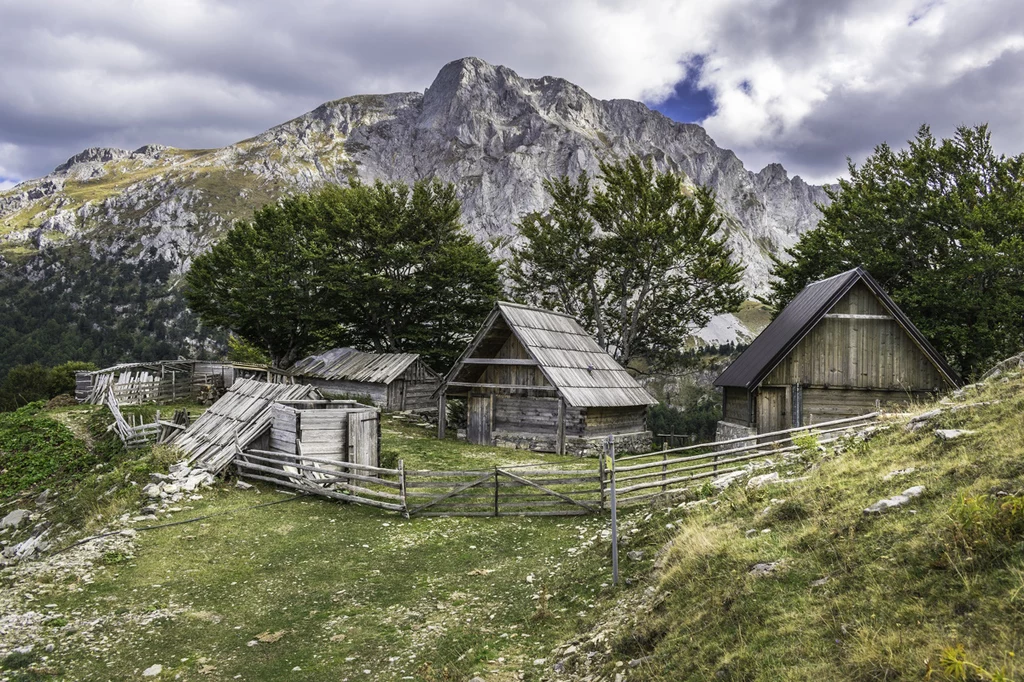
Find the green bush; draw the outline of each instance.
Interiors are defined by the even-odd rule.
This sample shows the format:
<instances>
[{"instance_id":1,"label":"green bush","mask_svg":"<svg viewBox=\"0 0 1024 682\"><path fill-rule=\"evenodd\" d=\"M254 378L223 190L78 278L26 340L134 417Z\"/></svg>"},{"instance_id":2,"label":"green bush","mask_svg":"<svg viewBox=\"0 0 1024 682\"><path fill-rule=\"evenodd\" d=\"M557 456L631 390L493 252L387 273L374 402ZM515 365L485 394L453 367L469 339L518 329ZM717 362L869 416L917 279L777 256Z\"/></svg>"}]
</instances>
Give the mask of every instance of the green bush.
<instances>
[{"instance_id":1,"label":"green bush","mask_svg":"<svg viewBox=\"0 0 1024 682\"><path fill-rule=\"evenodd\" d=\"M649 418L649 427L655 435L672 433L693 435L693 443L709 442L714 440L717 421L722 418L721 402L716 393L705 393L700 395L691 403L681 408L661 403L651 407Z\"/></svg>"},{"instance_id":2,"label":"green bush","mask_svg":"<svg viewBox=\"0 0 1024 682\"><path fill-rule=\"evenodd\" d=\"M76 386L76 371L95 371L98 367L92 362L70 361L50 368L47 386L50 398L65 394L74 395Z\"/></svg>"},{"instance_id":3,"label":"green bush","mask_svg":"<svg viewBox=\"0 0 1024 682\"><path fill-rule=\"evenodd\" d=\"M1008 496L994 499L986 495L972 496L961 495L951 507L949 513L950 525L948 530L949 544L956 555L970 559L974 566L1003 559L1012 554L1016 555L1024 551L1024 496Z\"/></svg>"},{"instance_id":4,"label":"green bush","mask_svg":"<svg viewBox=\"0 0 1024 682\"><path fill-rule=\"evenodd\" d=\"M42 402L36 402L9 413L0 414L0 498L8 497L59 473L85 470L95 464L95 459L85 446L66 426L41 414Z\"/></svg>"},{"instance_id":5,"label":"green bush","mask_svg":"<svg viewBox=\"0 0 1024 682\"><path fill-rule=\"evenodd\" d=\"M47 400L62 394L75 394L75 372L80 371L92 371L98 368L90 362L69 361L51 368L46 367L38 363L19 365L12 368L0 385L0 411L12 411L33 402Z\"/></svg>"}]
</instances>

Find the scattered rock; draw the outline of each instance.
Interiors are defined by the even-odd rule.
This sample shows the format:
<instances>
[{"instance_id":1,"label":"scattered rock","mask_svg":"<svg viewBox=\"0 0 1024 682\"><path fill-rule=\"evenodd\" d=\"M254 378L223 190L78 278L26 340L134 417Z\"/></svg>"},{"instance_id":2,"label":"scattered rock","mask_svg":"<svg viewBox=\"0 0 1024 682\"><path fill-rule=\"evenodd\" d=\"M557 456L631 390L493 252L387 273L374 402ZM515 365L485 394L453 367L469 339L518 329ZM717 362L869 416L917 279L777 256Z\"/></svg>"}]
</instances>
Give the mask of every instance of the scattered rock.
<instances>
[{"instance_id":1,"label":"scattered rock","mask_svg":"<svg viewBox=\"0 0 1024 682\"><path fill-rule=\"evenodd\" d=\"M632 561L641 561L644 557L644 552L640 550L632 551L627 553L627 557Z\"/></svg>"},{"instance_id":2,"label":"scattered rock","mask_svg":"<svg viewBox=\"0 0 1024 682\"><path fill-rule=\"evenodd\" d=\"M772 483L777 483L780 479L779 475L776 471L771 473L751 477L746 484L747 489L756 489Z\"/></svg>"},{"instance_id":3,"label":"scattered rock","mask_svg":"<svg viewBox=\"0 0 1024 682\"><path fill-rule=\"evenodd\" d=\"M813 581L809 584L813 587L817 587L825 585L829 580L828 576Z\"/></svg>"},{"instance_id":4,"label":"scattered rock","mask_svg":"<svg viewBox=\"0 0 1024 682\"><path fill-rule=\"evenodd\" d=\"M740 478L746 476L748 472L744 470L740 470L724 474L712 480L711 485L719 490L723 490Z\"/></svg>"},{"instance_id":5,"label":"scattered rock","mask_svg":"<svg viewBox=\"0 0 1024 682\"><path fill-rule=\"evenodd\" d=\"M163 668L161 664L154 664L148 668L143 671L142 676L145 677L155 677L161 674Z\"/></svg>"},{"instance_id":6,"label":"scattered rock","mask_svg":"<svg viewBox=\"0 0 1024 682\"><path fill-rule=\"evenodd\" d=\"M758 563L749 571L749 575L756 577L764 577L772 574L776 572L784 566L784 560L767 563Z\"/></svg>"},{"instance_id":7,"label":"scattered rock","mask_svg":"<svg viewBox=\"0 0 1024 682\"><path fill-rule=\"evenodd\" d=\"M759 532L755 529L748 529L745 533L745 537L750 538L756 536Z\"/></svg>"},{"instance_id":8,"label":"scattered rock","mask_svg":"<svg viewBox=\"0 0 1024 682\"><path fill-rule=\"evenodd\" d=\"M950 441L973 433L973 431L952 429L936 429L934 433L939 438L944 441Z\"/></svg>"},{"instance_id":9,"label":"scattered rock","mask_svg":"<svg viewBox=\"0 0 1024 682\"><path fill-rule=\"evenodd\" d=\"M153 472L155 473L150 473L150 482L155 484L159 484L169 480L169 476L161 473Z\"/></svg>"},{"instance_id":10,"label":"scattered rock","mask_svg":"<svg viewBox=\"0 0 1024 682\"><path fill-rule=\"evenodd\" d=\"M533 661L534 666L542 666L546 664L546 659L542 658L538 658Z\"/></svg>"},{"instance_id":11,"label":"scattered rock","mask_svg":"<svg viewBox=\"0 0 1024 682\"><path fill-rule=\"evenodd\" d=\"M24 509L15 509L6 515L0 522L0 528L16 528L24 521L28 519L30 512Z\"/></svg>"},{"instance_id":12,"label":"scattered rock","mask_svg":"<svg viewBox=\"0 0 1024 682\"><path fill-rule=\"evenodd\" d=\"M253 485L240 480L237 480L235 486L236 488L242 490L249 490L253 488Z\"/></svg>"},{"instance_id":13,"label":"scattered rock","mask_svg":"<svg viewBox=\"0 0 1024 682\"><path fill-rule=\"evenodd\" d=\"M894 478L902 476L908 475L916 471L916 467L907 467L909 468L900 469L892 471L887 474L883 477L883 481L888 481Z\"/></svg>"},{"instance_id":14,"label":"scattered rock","mask_svg":"<svg viewBox=\"0 0 1024 682\"><path fill-rule=\"evenodd\" d=\"M160 485L155 483L149 483L142 489L142 493L152 498L156 498L160 497L161 491Z\"/></svg>"},{"instance_id":15,"label":"scattered rock","mask_svg":"<svg viewBox=\"0 0 1024 682\"><path fill-rule=\"evenodd\" d=\"M46 504L49 500L53 492L49 489L45 489L35 500L35 505L40 506Z\"/></svg>"},{"instance_id":16,"label":"scattered rock","mask_svg":"<svg viewBox=\"0 0 1024 682\"><path fill-rule=\"evenodd\" d=\"M924 491L924 486L914 486L907 489L898 495L878 501L863 510L863 514L879 514L883 513L889 509L900 507L908 503L914 498L920 496Z\"/></svg>"},{"instance_id":17,"label":"scattered rock","mask_svg":"<svg viewBox=\"0 0 1024 682\"><path fill-rule=\"evenodd\" d=\"M169 472L171 476L177 478L186 474L191 470L187 461L181 461L175 464L174 464L169 467Z\"/></svg>"}]
</instances>

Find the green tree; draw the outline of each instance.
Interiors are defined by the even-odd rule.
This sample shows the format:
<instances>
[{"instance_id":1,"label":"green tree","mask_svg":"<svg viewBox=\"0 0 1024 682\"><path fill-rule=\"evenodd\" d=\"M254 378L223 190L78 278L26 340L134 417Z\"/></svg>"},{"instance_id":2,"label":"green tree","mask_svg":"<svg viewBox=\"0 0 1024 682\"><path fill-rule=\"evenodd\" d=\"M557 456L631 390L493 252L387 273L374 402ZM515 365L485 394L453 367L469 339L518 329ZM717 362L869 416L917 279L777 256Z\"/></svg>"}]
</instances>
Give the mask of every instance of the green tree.
<instances>
[{"instance_id":1,"label":"green tree","mask_svg":"<svg viewBox=\"0 0 1024 682\"><path fill-rule=\"evenodd\" d=\"M679 177L669 172L657 172L651 162L633 156L620 163L600 164L602 189L592 190L589 178L583 173L575 182L566 177L544 183L553 204L549 212L528 214L517 224L524 243L514 249L508 272L514 298L525 302L552 307L577 317L595 336L599 344L624 365L641 356L657 368L677 363L683 337L704 326L714 314L735 310L746 297L739 283L743 268L730 260L731 252L721 234L722 221L711 192L702 187L689 192Z\"/></svg>"},{"instance_id":2,"label":"green tree","mask_svg":"<svg viewBox=\"0 0 1024 682\"><path fill-rule=\"evenodd\" d=\"M489 312L500 292L497 266L488 253L461 225L461 211L454 186L434 180L417 182L412 188L400 183L356 184L347 188L328 188L324 194L330 215L326 234L335 248L329 267L333 309L339 316L331 340L379 352L418 352L436 369L447 369Z\"/></svg>"},{"instance_id":3,"label":"green tree","mask_svg":"<svg viewBox=\"0 0 1024 682\"><path fill-rule=\"evenodd\" d=\"M818 227L804 234L791 250L789 262L776 261L770 302L780 311L807 283L861 265L875 277L922 332L963 376L974 376L992 362L1024 348L1024 155L1009 158L993 153L987 126L959 127L952 139L937 140L924 125L906 149L896 151L882 143L860 168L849 162L850 179L840 179L838 189L827 190L831 200Z\"/></svg>"},{"instance_id":4,"label":"green tree","mask_svg":"<svg viewBox=\"0 0 1024 682\"><path fill-rule=\"evenodd\" d=\"M80 361L69 361L50 368L47 386L47 390L50 398L65 394L74 396L76 385L76 371L93 371L99 368L93 363Z\"/></svg>"},{"instance_id":5,"label":"green tree","mask_svg":"<svg viewBox=\"0 0 1024 682\"><path fill-rule=\"evenodd\" d=\"M259 208L251 222L239 221L210 251L195 258L185 280L184 296L190 308L206 323L228 329L252 344L266 351L275 367L287 367L317 347L322 329L328 323L329 311L324 304L326 293L326 255L329 251L324 229L323 203L317 196L299 195Z\"/></svg>"},{"instance_id":6,"label":"green tree","mask_svg":"<svg viewBox=\"0 0 1024 682\"><path fill-rule=\"evenodd\" d=\"M12 411L29 403L50 398L49 387L51 375L49 369L38 363L18 365L10 369L0 387L0 411Z\"/></svg>"},{"instance_id":7,"label":"green tree","mask_svg":"<svg viewBox=\"0 0 1024 682\"><path fill-rule=\"evenodd\" d=\"M378 352L417 352L438 369L446 368L490 310L500 290L496 263L460 225L460 208L452 186L433 181L416 183L411 189L400 183L354 184L347 188L328 186L312 194L296 196L260 209L251 223L239 223L210 252L197 258L186 278L186 297L191 308L206 322L224 327L258 350L265 350L276 367L287 367L305 355L328 345L350 345Z\"/></svg>"}]
</instances>

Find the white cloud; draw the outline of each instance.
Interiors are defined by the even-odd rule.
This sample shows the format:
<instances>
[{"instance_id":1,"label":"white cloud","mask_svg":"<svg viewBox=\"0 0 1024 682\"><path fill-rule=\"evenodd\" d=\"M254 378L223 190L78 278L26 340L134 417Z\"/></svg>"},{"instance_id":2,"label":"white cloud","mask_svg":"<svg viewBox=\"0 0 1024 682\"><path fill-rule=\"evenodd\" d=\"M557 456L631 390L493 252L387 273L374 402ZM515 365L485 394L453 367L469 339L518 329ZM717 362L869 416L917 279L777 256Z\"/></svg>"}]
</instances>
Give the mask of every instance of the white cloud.
<instances>
[{"instance_id":1,"label":"white cloud","mask_svg":"<svg viewBox=\"0 0 1024 682\"><path fill-rule=\"evenodd\" d=\"M648 0L642 4L625 0L506 0L482 3L465 0L307 1L284 6L268 0L187 0L171 3L125 3L112 0L42 0L32 3L5 3L0 28L0 178L40 175L85 146L96 145L138 146L147 142L204 147L227 144L294 117L327 100L353 94L424 89L447 61L469 55L511 67L524 76L556 75L571 80L600 98L633 98L655 103L670 95L692 57L704 58L700 84L712 92L718 109L704 124L720 146L734 149L750 169L779 160L793 173L828 182L842 172L846 155L860 160L881 140L900 145L925 121L945 135L957 124L991 121L998 148L1009 153L1024 150L1024 124L1016 115L1024 101L1018 75L1024 67L1024 4L1014 0L926 2L919 0Z\"/></svg>"}]
</instances>

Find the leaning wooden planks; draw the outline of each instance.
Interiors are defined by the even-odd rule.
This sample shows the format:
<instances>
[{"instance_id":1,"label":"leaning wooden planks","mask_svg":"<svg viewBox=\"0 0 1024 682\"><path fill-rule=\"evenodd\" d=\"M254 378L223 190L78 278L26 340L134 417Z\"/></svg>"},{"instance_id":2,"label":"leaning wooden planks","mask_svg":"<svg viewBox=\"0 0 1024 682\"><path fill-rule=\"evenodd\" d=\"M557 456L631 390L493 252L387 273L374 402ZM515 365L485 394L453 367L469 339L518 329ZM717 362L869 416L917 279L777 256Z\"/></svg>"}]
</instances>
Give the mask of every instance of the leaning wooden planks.
<instances>
[{"instance_id":1,"label":"leaning wooden planks","mask_svg":"<svg viewBox=\"0 0 1024 682\"><path fill-rule=\"evenodd\" d=\"M172 442L183 450L192 466L204 468L214 473L220 473L234 458L239 449L247 447L270 428L272 405L279 400L319 399L320 395L313 387L302 385L272 384L250 379L243 379L234 383L224 396L219 400L187 429L175 437Z\"/></svg>"}]
</instances>

